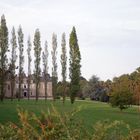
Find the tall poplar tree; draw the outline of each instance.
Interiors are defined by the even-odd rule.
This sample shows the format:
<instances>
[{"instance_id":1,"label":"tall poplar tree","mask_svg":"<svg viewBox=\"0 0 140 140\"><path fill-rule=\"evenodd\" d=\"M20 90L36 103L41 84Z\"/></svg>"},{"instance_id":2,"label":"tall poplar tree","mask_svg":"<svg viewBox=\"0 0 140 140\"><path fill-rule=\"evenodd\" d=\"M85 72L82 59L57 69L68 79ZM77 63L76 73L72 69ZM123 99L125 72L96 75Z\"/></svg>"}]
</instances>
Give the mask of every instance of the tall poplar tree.
<instances>
[{"instance_id":1,"label":"tall poplar tree","mask_svg":"<svg viewBox=\"0 0 140 140\"><path fill-rule=\"evenodd\" d=\"M4 92L5 94L4 89L6 79L7 63L8 61L7 57L8 45L8 29L6 24L6 20L4 15L2 15L1 18L0 33L0 74L1 72L0 77L0 100L3 101L4 97Z\"/></svg>"},{"instance_id":2,"label":"tall poplar tree","mask_svg":"<svg viewBox=\"0 0 140 140\"><path fill-rule=\"evenodd\" d=\"M45 41L44 50L43 55L42 53L43 67L44 78L45 92L45 101L47 98L47 89L48 75L48 54L49 56L48 49L48 45L47 41Z\"/></svg>"},{"instance_id":3,"label":"tall poplar tree","mask_svg":"<svg viewBox=\"0 0 140 140\"><path fill-rule=\"evenodd\" d=\"M11 36L12 34L11 43L12 50L11 55L10 69L11 79L10 77L11 82L10 80L11 84L11 100L13 100L13 98L15 87L15 80L16 74L15 76L16 63L15 65L17 58L16 51L17 45L16 38L15 29L13 26L12 31Z\"/></svg>"},{"instance_id":4,"label":"tall poplar tree","mask_svg":"<svg viewBox=\"0 0 140 140\"><path fill-rule=\"evenodd\" d=\"M63 33L62 36L62 40L61 44L62 48L61 61L62 71L61 75L62 75L63 91L63 104L65 102L65 98L66 84L66 78L67 74L66 76L67 63L67 59L66 48L66 44L65 33Z\"/></svg>"},{"instance_id":5,"label":"tall poplar tree","mask_svg":"<svg viewBox=\"0 0 140 140\"><path fill-rule=\"evenodd\" d=\"M80 73L81 64L80 66L81 56L79 48L78 41L76 33L76 30L74 26L70 35L69 43L70 51L70 60L69 58L70 66L69 70L70 74L69 72L70 82L70 92L71 94L70 96L71 100L72 105L73 104L75 100L75 98L80 89L80 84L79 84L81 72Z\"/></svg>"},{"instance_id":6,"label":"tall poplar tree","mask_svg":"<svg viewBox=\"0 0 140 140\"><path fill-rule=\"evenodd\" d=\"M55 100L56 93L57 87L57 79L58 81L57 72L57 35L54 33L53 32L52 39L52 52L51 50L52 58L52 87L53 99Z\"/></svg>"},{"instance_id":7,"label":"tall poplar tree","mask_svg":"<svg viewBox=\"0 0 140 140\"><path fill-rule=\"evenodd\" d=\"M40 76L41 71L40 64L41 56L40 58L41 52L41 44L40 37L40 33L39 29L36 29L34 37L34 50L35 62L34 60L35 68L34 73L35 77L36 89L36 101L38 101L39 92L39 88Z\"/></svg>"},{"instance_id":8,"label":"tall poplar tree","mask_svg":"<svg viewBox=\"0 0 140 140\"><path fill-rule=\"evenodd\" d=\"M31 60L32 62L31 53L31 48L32 46L30 37L29 35L27 42L27 46L28 46L27 50L28 58L28 101L30 97L30 90L31 76Z\"/></svg>"},{"instance_id":9,"label":"tall poplar tree","mask_svg":"<svg viewBox=\"0 0 140 140\"><path fill-rule=\"evenodd\" d=\"M22 91L21 90L22 88L21 87L23 80L23 72L24 74L23 69L24 61L24 57L23 53L24 49L23 39L24 37L21 26L19 26L18 31L18 40L19 54L19 87L18 98L18 102L20 100Z\"/></svg>"}]
</instances>

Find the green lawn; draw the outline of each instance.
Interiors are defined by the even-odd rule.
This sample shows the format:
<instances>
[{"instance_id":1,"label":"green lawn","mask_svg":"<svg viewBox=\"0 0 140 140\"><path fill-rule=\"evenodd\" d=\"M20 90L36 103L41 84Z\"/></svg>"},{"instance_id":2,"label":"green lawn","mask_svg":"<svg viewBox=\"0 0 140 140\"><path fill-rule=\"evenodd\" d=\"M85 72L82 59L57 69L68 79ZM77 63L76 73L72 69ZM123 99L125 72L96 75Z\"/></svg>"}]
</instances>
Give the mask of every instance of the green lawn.
<instances>
[{"instance_id":1,"label":"green lawn","mask_svg":"<svg viewBox=\"0 0 140 140\"><path fill-rule=\"evenodd\" d=\"M44 100L40 100L36 103L37 102L33 100L27 101L29 100L22 100L19 102L16 100L11 102L10 100L5 100L2 104L0 101L0 123L5 123L9 121L15 122L18 123L17 109L17 105L18 106L22 107L37 114L38 116L41 112L42 111L47 111L48 107L50 107L52 103L56 108L62 112L71 111L79 106L83 107L81 111L77 113L76 118L77 116L79 120L82 120L85 125L86 128L90 130L91 127L98 121L107 120L111 121L116 120L122 120L126 123L130 125L131 128L140 128L140 113L138 113L138 108L136 107L132 107L122 112L117 108L113 108L108 104L99 102L89 101L76 101L75 104L71 105L70 102L71 101L66 101L66 102L63 106L62 101L55 101L57 102L49 101L45 102Z\"/></svg>"}]
</instances>

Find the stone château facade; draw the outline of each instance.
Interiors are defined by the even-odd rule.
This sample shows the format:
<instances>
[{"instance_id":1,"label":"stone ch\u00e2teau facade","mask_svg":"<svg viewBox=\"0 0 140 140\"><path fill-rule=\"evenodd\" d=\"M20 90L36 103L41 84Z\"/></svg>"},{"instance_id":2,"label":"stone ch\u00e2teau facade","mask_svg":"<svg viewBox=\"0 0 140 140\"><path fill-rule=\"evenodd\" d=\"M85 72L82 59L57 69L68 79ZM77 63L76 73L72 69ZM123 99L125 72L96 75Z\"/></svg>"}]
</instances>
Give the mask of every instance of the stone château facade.
<instances>
[{"instance_id":1,"label":"stone ch\u00e2teau facade","mask_svg":"<svg viewBox=\"0 0 140 140\"><path fill-rule=\"evenodd\" d=\"M23 98L28 98L28 94L29 94L30 98L34 98L36 95L36 85L32 74L31 76L30 91L30 93L28 93L28 77L24 74L23 77L23 83L21 85L21 93L20 97ZM44 78L42 75L40 78L39 88L38 92L39 90L39 98L45 98L45 87ZM6 81L5 88L5 96L6 98L10 98L11 96L11 85L10 76L8 76ZM47 88L47 98L52 98L52 81L50 76L48 73ZM15 82L14 93L13 97L16 98L18 95L19 90L18 92L19 85L18 78L18 77L16 77Z\"/></svg>"}]
</instances>

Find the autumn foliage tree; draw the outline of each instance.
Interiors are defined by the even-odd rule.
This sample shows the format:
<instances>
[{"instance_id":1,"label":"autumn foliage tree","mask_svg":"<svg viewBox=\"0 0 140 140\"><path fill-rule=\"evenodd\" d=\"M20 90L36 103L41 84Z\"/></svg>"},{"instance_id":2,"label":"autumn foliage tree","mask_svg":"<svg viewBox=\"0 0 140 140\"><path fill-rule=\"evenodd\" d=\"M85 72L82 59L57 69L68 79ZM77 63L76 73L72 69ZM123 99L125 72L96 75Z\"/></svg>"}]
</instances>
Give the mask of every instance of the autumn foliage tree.
<instances>
[{"instance_id":1,"label":"autumn foliage tree","mask_svg":"<svg viewBox=\"0 0 140 140\"><path fill-rule=\"evenodd\" d=\"M139 106L138 111L140 111L140 67L138 67L135 71L130 74L131 86L131 90L133 94L133 104L135 104Z\"/></svg>"},{"instance_id":2,"label":"autumn foliage tree","mask_svg":"<svg viewBox=\"0 0 140 140\"><path fill-rule=\"evenodd\" d=\"M130 88L130 84L129 75L125 74L123 75L118 78L114 78L114 80L112 84L112 92L110 96L110 102L113 107L119 107L121 111L124 109L129 108L132 103L133 94L132 93Z\"/></svg>"}]
</instances>

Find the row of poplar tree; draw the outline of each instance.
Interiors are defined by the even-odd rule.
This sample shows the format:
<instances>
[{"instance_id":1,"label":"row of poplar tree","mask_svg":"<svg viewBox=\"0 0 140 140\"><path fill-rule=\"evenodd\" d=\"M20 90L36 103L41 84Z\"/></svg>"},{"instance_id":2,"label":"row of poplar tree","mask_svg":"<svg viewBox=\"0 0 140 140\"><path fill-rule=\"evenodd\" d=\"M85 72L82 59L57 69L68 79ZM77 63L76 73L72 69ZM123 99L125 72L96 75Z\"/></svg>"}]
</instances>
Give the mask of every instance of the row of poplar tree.
<instances>
[{"instance_id":1,"label":"row of poplar tree","mask_svg":"<svg viewBox=\"0 0 140 140\"><path fill-rule=\"evenodd\" d=\"M11 100L13 100L13 96L14 92L16 73L16 69L18 69L19 86L18 90L18 100L20 100L21 96L21 85L23 80L23 76L24 70L23 71L24 61L24 57L23 53L24 49L24 35L21 26L19 26L17 34L18 34L18 37L16 37L16 32L14 26L12 29L10 43L10 45L9 44L8 29L6 24L6 20L4 15L1 16L0 33L0 98L2 102L5 96L4 86L5 88L7 74L11 73L10 74L11 88ZM70 32L69 45L69 55L70 53L69 60L69 67L70 89L70 93L71 103L74 103L76 95L80 89L80 87L79 83L81 72L80 73L81 64L80 66L81 57L75 27L73 27L71 33ZM41 53L42 51L43 71L45 80L44 85L45 83L45 101L47 98L47 83L48 77L47 79L48 71L48 48L47 41L45 41L44 49L43 53L42 50L40 38L40 33L39 29L36 29L35 31L33 43L34 48L34 58L35 56L34 65L35 66L33 76L34 74L34 78L36 85L36 101L38 100L39 94L39 86L41 71L40 65L41 59ZM57 35L53 32L52 39L52 49L51 53L52 57L52 87L53 99L55 100L56 95L57 83L58 79L57 68ZM67 53L66 44L65 33L63 33L62 36L62 40L61 44L62 48L61 57L61 65L62 69L61 76L62 74L63 92L63 103L65 100L65 90L66 86L67 70ZM31 72L31 63L32 59L31 54L32 44L29 36L27 42L27 46L28 46L27 50L28 58L28 93L31 93L30 92ZM12 46L11 47L11 51L10 53L11 55L9 63L8 62L7 54L9 51L9 46ZM16 64L17 57L19 57L19 63L17 67ZM18 56L17 55L17 47L19 52L18 51L19 56ZM28 94L28 100L31 96Z\"/></svg>"}]
</instances>

